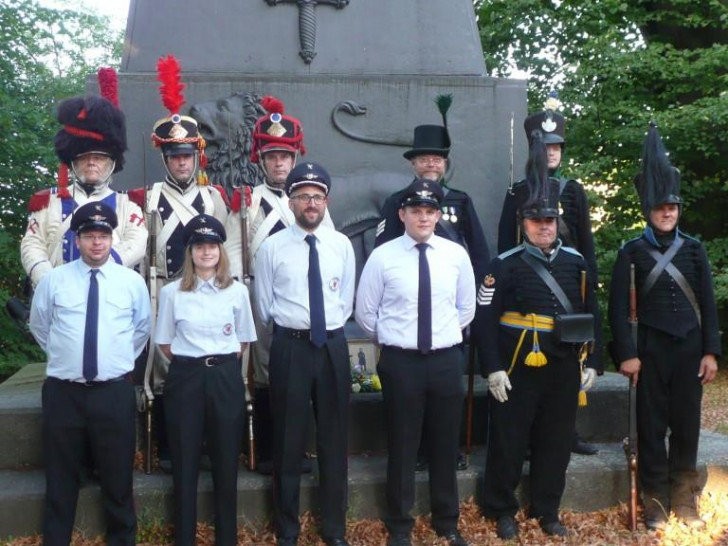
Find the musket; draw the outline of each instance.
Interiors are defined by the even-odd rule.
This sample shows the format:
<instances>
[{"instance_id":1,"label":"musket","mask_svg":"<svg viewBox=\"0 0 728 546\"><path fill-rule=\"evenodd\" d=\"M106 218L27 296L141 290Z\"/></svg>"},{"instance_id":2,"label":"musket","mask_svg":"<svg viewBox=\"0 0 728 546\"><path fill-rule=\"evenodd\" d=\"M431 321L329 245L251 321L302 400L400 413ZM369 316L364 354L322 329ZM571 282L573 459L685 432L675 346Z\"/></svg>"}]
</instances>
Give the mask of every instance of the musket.
<instances>
[{"instance_id":1,"label":"musket","mask_svg":"<svg viewBox=\"0 0 728 546\"><path fill-rule=\"evenodd\" d=\"M247 200L248 196L247 187L241 179L240 185L236 188L233 171L234 167L232 148L232 141L230 133L230 123L228 123L228 150L230 185L240 191L240 213L241 239L242 281L246 286L250 286L250 265L248 247L248 205ZM249 345L247 367L244 377L244 381L247 393L246 400L246 434L248 442L248 468L253 472L256 468L256 456L254 426L254 373L252 356L253 352L252 345ZM245 351L241 356L245 358Z\"/></svg>"},{"instance_id":2,"label":"musket","mask_svg":"<svg viewBox=\"0 0 728 546\"><path fill-rule=\"evenodd\" d=\"M629 516L629 526L631 531L635 531L637 527L637 504L638 500L637 477L638 466L637 425L636 413L637 409L636 398L636 388L634 378L629 378L629 428L628 437L624 439L623 446L627 460L630 483ZM629 309L628 321L632 340L635 348L638 346L638 340L637 296L634 264L630 264Z\"/></svg>"},{"instance_id":3,"label":"musket","mask_svg":"<svg viewBox=\"0 0 728 546\"><path fill-rule=\"evenodd\" d=\"M469 459L471 454L472 436L472 427L474 399L474 384L475 362L475 346L472 337L472 331L469 343L468 362L468 382L467 405L466 430L466 461L469 466Z\"/></svg>"},{"instance_id":4,"label":"musket","mask_svg":"<svg viewBox=\"0 0 728 546\"><path fill-rule=\"evenodd\" d=\"M151 330L148 347L143 386L144 390L145 433L144 452L144 472L149 475L152 470L153 437L152 414L154 395L151 383L155 354L153 338L156 323L157 305L157 280L156 257L156 211L149 211L146 163L146 147L144 143L144 134L142 134L143 172L144 194L144 207L143 214L147 212L149 221L147 284L150 295Z\"/></svg>"},{"instance_id":5,"label":"musket","mask_svg":"<svg viewBox=\"0 0 728 546\"><path fill-rule=\"evenodd\" d=\"M514 112L510 111L510 138L509 161L509 178L508 195L514 198L514 193L513 188L515 183L514 176ZM516 244L519 244L521 237L521 225L516 215L515 221L516 225L516 236L515 238Z\"/></svg>"}]
</instances>

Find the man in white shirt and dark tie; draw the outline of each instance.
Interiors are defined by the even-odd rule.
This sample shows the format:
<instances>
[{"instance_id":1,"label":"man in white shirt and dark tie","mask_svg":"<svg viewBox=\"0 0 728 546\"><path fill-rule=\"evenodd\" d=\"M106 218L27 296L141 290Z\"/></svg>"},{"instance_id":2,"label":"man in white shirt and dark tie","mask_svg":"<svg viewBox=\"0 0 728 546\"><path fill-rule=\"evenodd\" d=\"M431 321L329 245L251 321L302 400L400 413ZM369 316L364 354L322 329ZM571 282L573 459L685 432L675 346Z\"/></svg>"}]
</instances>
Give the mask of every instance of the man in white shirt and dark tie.
<instances>
[{"instance_id":1,"label":"man in white shirt and dark tie","mask_svg":"<svg viewBox=\"0 0 728 546\"><path fill-rule=\"evenodd\" d=\"M131 376L135 359L141 352L150 334L150 314L149 297L143 279L132 270L117 264L110 257L113 231L119 223L114 210L103 202L90 202L76 209L70 227L76 233L75 241L82 259L57 267L42 278L35 292L30 315L30 330L48 357L47 376L42 393L44 450L46 469L46 493L43 530L45 545L70 545L78 495L81 469L88 439L101 485L103 507L106 518L108 544L135 545L136 520L133 502L132 473L135 449L135 428L136 406Z\"/></svg>"},{"instance_id":2,"label":"man in white shirt and dark tie","mask_svg":"<svg viewBox=\"0 0 728 546\"><path fill-rule=\"evenodd\" d=\"M295 223L267 238L258 251L255 266L256 291L255 301L262 323L273 323L273 337L270 351L269 372L271 406L273 421L274 523L279 546L294 546L301 528L298 520L301 464L305 447L309 410L312 402L317 426L316 437L320 480L321 528L326 546L346 546L345 527L347 504L347 436L350 377L348 346L342 328L352 312L355 282L355 254L347 237L322 224L328 200L330 177L324 168L312 162L298 164L290 173L285 186Z\"/></svg>"},{"instance_id":3,"label":"man in white shirt and dark tie","mask_svg":"<svg viewBox=\"0 0 728 546\"><path fill-rule=\"evenodd\" d=\"M475 283L473 271L467 252L458 244L433 234L439 218L443 191L437 182L417 178L405 192L400 206L399 217L405 227L405 234L376 248L369 258L361 275L356 302L356 321L382 348L377 370L382 382L385 413L388 429L387 503L388 514L385 522L390 533L389 546L410 546L410 534L414 521L410 513L414 503L415 464L423 423L427 433L427 449L430 459L430 490L433 528L452 546L463 546L467 544L457 530L459 511L456 470L464 390L462 379L463 352L462 331L473 319L475 308Z\"/></svg>"}]
</instances>

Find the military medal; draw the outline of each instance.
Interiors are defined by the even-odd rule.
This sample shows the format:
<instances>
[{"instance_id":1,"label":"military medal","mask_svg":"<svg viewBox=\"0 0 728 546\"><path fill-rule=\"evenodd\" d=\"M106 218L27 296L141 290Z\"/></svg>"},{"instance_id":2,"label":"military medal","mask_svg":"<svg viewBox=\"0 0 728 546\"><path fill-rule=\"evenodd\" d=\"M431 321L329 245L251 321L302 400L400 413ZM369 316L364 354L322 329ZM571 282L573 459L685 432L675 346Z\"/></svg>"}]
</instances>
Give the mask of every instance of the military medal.
<instances>
[{"instance_id":1,"label":"military medal","mask_svg":"<svg viewBox=\"0 0 728 546\"><path fill-rule=\"evenodd\" d=\"M449 212L448 213L449 208L447 207L443 207L442 210L443 214L442 215L442 219L445 221L449 221L450 217Z\"/></svg>"},{"instance_id":2,"label":"military medal","mask_svg":"<svg viewBox=\"0 0 728 546\"><path fill-rule=\"evenodd\" d=\"M458 221L458 216L454 213L456 212L455 207L450 207L451 212L450 217L450 221L453 223L457 223Z\"/></svg>"}]
</instances>

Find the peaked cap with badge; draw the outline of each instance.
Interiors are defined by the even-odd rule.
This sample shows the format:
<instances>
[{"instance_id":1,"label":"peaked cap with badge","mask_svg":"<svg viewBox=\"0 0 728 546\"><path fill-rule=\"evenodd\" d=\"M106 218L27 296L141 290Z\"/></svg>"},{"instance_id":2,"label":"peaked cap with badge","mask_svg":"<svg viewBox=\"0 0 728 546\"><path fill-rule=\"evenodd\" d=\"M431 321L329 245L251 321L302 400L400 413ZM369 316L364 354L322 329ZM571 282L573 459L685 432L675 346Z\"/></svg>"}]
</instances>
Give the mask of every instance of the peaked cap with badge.
<instances>
[{"instance_id":1,"label":"peaked cap with badge","mask_svg":"<svg viewBox=\"0 0 728 546\"><path fill-rule=\"evenodd\" d=\"M218 219L213 216L205 214L200 214L188 222L183 231L183 241L185 246L206 242L222 244L226 241L226 232L224 226Z\"/></svg>"},{"instance_id":2,"label":"peaked cap with badge","mask_svg":"<svg viewBox=\"0 0 728 546\"><path fill-rule=\"evenodd\" d=\"M263 98L260 104L269 113L257 120L253 133L253 140L250 157L253 163L258 163L262 154L271 151L284 151L296 154L305 155L306 151L303 141L303 135L302 126L299 120L293 116L285 115L285 107L282 101L269 95Z\"/></svg>"},{"instance_id":3,"label":"peaked cap with badge","mask_svg":"<svg viewBox=\"0 0 728 546\"><path fill-rule=\"evenodd\" d=\"M428 179L415 179L406 189L400 207L401 208L409 206L429 206L433 208L439 209L443 198L444 198L444 193L439 183L433 181Z\"/></svg>"},{"instance_id":4,"label":"peaked cap with badge","mask_svg":"<svg viewBox=\"0 0 728 546\"><path fill-rule=\"evenodd\" d=\"M287 177L285 187L286 194L290 197L291 193L298 187L308 185L316 186L322 189L327 196L331 186L331 181L329 173L320 164L313 162L304 162L293 168Z\"/></svg>"},{"instance_id":5,"label":"peaked cap with badge","mask_svg":"<svg viewBox=\"0 0 728 546\"><path fill-rule=\"evenodd\" d=\"M115 210L104 203L99 201L97 202L89 202L77 208L73 215L70 226L71 230L79 234L85 231L93 230L104 231L111 234L118 224L118 220Z\"/></svg>"},{"instance_id":6,"label":"peaked cap with badge","mask_svg":"<svg viewBox=\"0 0 728 546\"><path fill-rule=\"evenodd\" d=\"M672 166L658 130L657 126L654 122L650 122L649 131L644 140L641 164L641 172L636 175L634 182L640 199L642 212L645 218L649 220L650 212L656 207L663 204L676 204L681 205L683 201L680 196L681 179L678 169Z\"/></svg>"},{"instance_id":7,"label":"peaked cap with badge","mask_svg":"<svg viewBox=\"0 0 728 546\"><path fill-rule=\"evenodd\" d=\"M532 136L536 130L541 131L542 135L542 140L544 144L559 144L563 147L566 143L565 138L565 117L557 111L561 105L556 91L551 91L544 105L544 110L529 115L524 121L524 129L530 146L532 142Z\"/></svg>"},{"instance_id":8,"label":"peaked cap with badge","mask_svg":"<svg viewBox=\"0 0 728 546\"><path fill-rule=\"evenodd\" d=\"M180 110L186 101L182 93L186 85L181 82L181 68L176 58L172 54L159 59L157 63L158 80L160 81L160 94L164 105L171 115L162 118L155 123L151 138L155 147L159 147L164 157L179 155L199 155L199 163L200 171L197 177L198 184L205 185L209 182L205 171L207 164L207 158L205 154L206 141L200 134L197 121L189 116L180 115Z\"/></svg>"}]
</instances>

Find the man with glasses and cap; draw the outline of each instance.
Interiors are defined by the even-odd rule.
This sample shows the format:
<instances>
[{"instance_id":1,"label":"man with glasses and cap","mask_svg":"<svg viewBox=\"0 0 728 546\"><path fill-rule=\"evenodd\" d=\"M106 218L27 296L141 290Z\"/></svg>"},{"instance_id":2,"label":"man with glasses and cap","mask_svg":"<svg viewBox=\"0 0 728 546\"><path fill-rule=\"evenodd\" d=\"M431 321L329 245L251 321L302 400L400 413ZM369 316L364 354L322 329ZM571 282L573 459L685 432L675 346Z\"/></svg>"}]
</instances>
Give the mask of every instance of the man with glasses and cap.
<instances>
[{"instance_id":1,"label":"man with glasses and cap","mask_svg":"<svg viewBox=\"0 0 728 546\"><path fill-rule=\"evenodd\" d=\"M705 521L700 518L697 506L700 484L696 467L700 428L703 385L713 381L717 372L717 360L722 353L717 310L710 267L703 244L680 230L678 226L683 204L680 194L680 174L671 164L656 126L652 123L644 144L641 173L634 180L647 226L639 237L628 242L620 249L614 266L609 301L609 318L614 340L611 348L614 361L622 374L630 378L637 389L638 472L643 500L645 524L649 529L664 529L671 510L682 521L692 528L705 528ZM637 298L637 342L633 341L630 322L630 271L633 267Z\"/></svg>"},{"instance_id":2,"label":"man with glasses and cap","mask_svg":"<svg viewBox=\"0 0 728 546\"><path fill-rule=\"evenodd\" d=\"M132 481L136 434L136 402L131 377L135 359L142 351L149 336L151 323L149 297L143 279L135 272L118 264L111 258L113 233L119 224L114 210L103 202L89 202L77 209L70 224L80 259L53 269L42 278L36 289L32 304L29 327L36 340L46 353L48 361L42 399L46 491L43 521L43 543L49 545L67 545L71 543L82 467L85 461L87 439L97 467L107 528L107 544L136 545L136 519L133 500Z\"/></svg>"},{"instance_id":3,"label":"man with glasses and cap","mask_svg":"<svg viewBox=\"0 0 728 546\"><path fill-rule=\"evenodd\" d=\"M286 114L283 102L272 96L265 96L261 101L261 105L268 113L257 120L253 132L250 158L253 163L259 164L265 175L264 184L254 187L248 211L248 249L242 249L241 190L236 188L226 227L228 238L226 249L231 260L232 273L236 278L243 279L243 261L247 258L252 269L260 246L269 237L295 223L294 214L289 205L285 187L287 177L296 164L299 156L306 154L302 125L298 119ZM256 454L256 469L261 473L269 475L272 471L271 449L272 432L268 378L268 364L272 331L261 322L258 314L254 311L257 339L252 349L254 392L254 431ZM321 225L335 229L327 208ZM311 472L311 462L307 458L303 462L303 472ZM251 279L249 286L254 299L255 280Z\"/></svg>"},{"instance_id":4,"label":"man with glasses and cap","mask_svg":"<svg viewBox=\"0 0 728 546\"><path fill-rule=\"evenodd\" d=\"M301 464L307 436L306 431L312 405L316 421L316 442L320 474L321 528L323 539L327 546L346 546L347 477L348 413L350 386L349 351L343 328L352 312L355 282L355 258L352 246L347 237L322 224L326 209L331 182L328 172L317 163L305 162L295 167L287 177L285 189L296 222L267 238L260 247L255 262L255 302L261 321L272 326L273 331L269 365L270 403L273 420L273 478L274 524L279 546L294 546L297 542L300 526L298 518Z\"/></svg>"},{"instance_id":5,"label":"man with glasses and cap","mask_svg":"<svg viewBox=\"0 0 728 546\"><path fill-rule=\"evenodd\" d=\"M476 316L473 331L490 391L488 443L482 509L485 516L497 520L497 535L506 541L519 535L515 518L519 505L515 492L521 479L523 462L530 445L530 517L537 518L543 531L549 535L565 536L568 530L559 522L558 511L565 484L565 474L569 461L580 387L585 391L591 387L601 366L598 309L586 261L576 250L566 247L558 237L558 216L559 180L548 176L546 147L541 132L533 133L527 178L521 191L516 194L518 215L525 241L494 259L478 291Z\"/></svg>"},{"instance_id":6,"label":"man with glasses and cap","mask_svg":"<svg viewBox=\"0 0 728 546\"><path fill-rule=\"evenodd\" d=\"M388 441L387 496L388 513L385 522L390 535L388 545L393 546L409 546L414 519L409 515L414 503L416 458L422 430L426 432L424 443L429 455L432 524L437 534L445 538L449 546L463 546L467 544L458 531L459 499L457 484L458 443L464 396L462 377L462 331L472 320L475 309L475 281L470 260L462 246L435 235L435 227L441 215L443 192L437 181L417 179L405 190L399 211L399 217L405 228L405 234L374 249L364 267L357 292L356 320L367 335L381 346L381 355L377 368L382 384Z\"/></svg>"},{"instance_id":7,"label":"man with glasses and cap","mask_svg":"<svg viewBox=\"0 0 728 546\"><path fill-rule=\"evenodd\" d=\"M114 210L119 222L113 233L111 256L115 263L134 268L143 258L147 240L147 234L141 209L124 194L117 193L110 188L113 173L121 171L124 164L124 153L127 147L124 115L111 99L94 96L68 98L59 104L57 118L62 127L55 136L55 151L61 162L57 188L41 190L30 198L28 225L20 246L22 264L33 286L37 285L41 278L55 267L79 259L79 251L75 245L75 234L70 227L74 212L78 207L91 202L102 202Z\"/></svg>"},{"instance_id":8,"label":"man with glasses and cap","mask_svg":"<svg viewBox=\"0 0 728 546\"><path fill-rule=\"evenodd\" d=\"M564 177L561 170L563 152L566 146L565 135L565 117L557 111L561 104L555 91L551 91L543 110L529 115L524 122L524 129L529 142L529 150L533 144L532 136L534 131L539 131L543 136L542 140L546 147L548 170L549 175L559 181L559 202L558 235L564 245L577 250L586 260L590 278L597 290L597 266L588 199L583 187L577 180ZM498 253L504 253L522 242L521 227L517 212L520 192L527 192L527 185L524 179L513 185L506 194L499 223L498 242ZM595 446L582 440L575 430L572 443L572 452L583 455L594 455L599 451Z\"/></svg>"}]
</instances>

